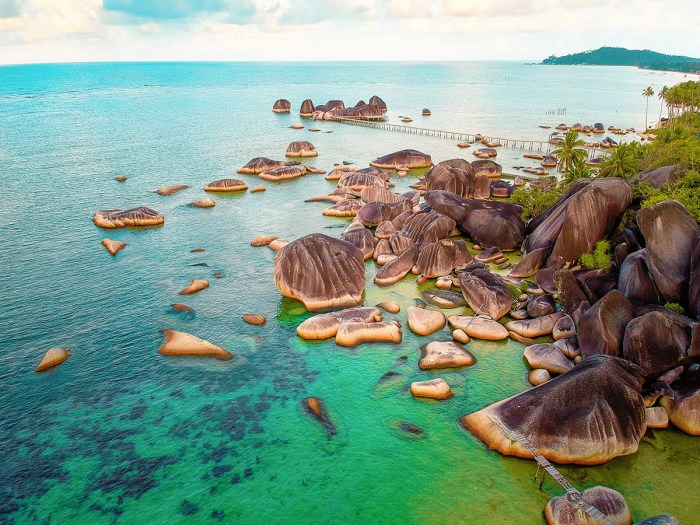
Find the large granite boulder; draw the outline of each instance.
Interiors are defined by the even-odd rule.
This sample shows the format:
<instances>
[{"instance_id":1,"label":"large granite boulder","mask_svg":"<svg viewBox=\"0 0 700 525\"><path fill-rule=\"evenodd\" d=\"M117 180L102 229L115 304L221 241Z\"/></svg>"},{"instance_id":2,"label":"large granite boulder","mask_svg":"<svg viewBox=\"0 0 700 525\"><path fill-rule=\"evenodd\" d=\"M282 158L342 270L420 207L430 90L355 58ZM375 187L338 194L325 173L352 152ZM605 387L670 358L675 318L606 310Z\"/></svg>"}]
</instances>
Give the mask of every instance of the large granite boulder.
<instances>
[{"instance_id":1,"label":"large granite boulder","mask_svg":"<svg viewBox=\"0 0 700 525\"><path fill-rule=\"evenodd\" d=\"M278 99L273 106L272 111L278 113L289 113L291 109L291 104L289 100L283 99Z\"/></svg>"},{"instance_id":2,"label":"large granite boulder","mask_svg":"<svg viewBox=\"0 0 700 525\"><path fill-rule=\"evenodd\" d=\"M674 396L672 398L668 396L663 396L660 401L662 406L667 410L669 419L673 425L685 432L692 435L700 436L700 382L697 377L690 379L682 379L673 385Z\"/></svg>"},{"instance_id":3,"label":"large granite boulder","mask_svg":"<svg viewBox=\"0 0 700 525\"><path fill-rule=\"evenodd\" d=\"M298 162L286 161L278 161L263 157L257 157L252 159L242 167L237 169L237 173L242 174L251 174L255 175L277 168L300 164Z\"/></svg>"},{"instance_id":4,"label":"large granite boulder","mask_svg":"<svg viewBox=\"0 0 700 525\"><path fill-rule=\"evenodd\" d=\"M677 164L676 165L666 166L638 173L631 178L631 182L635 184L641 182L649 184L655 188L660 189L667 183L671 183L674 182L684 174L689 167L685 165Z\"/></svg>"},{"instance_id":5,"label":"large granite boulder","mask_svg":"<svg viewBox=\"0 0 700 525\"><path fill-rule=\"evenodd\" d=\"M308 118L312 116L314 112L315 107L311 99L307 99L302 102L300 108L299 115L304 118Z\"/></svg>"},{"instance_id":6,"label":"large granite boulder","mask_svg":"<svg viewBox=\"0 0 700 525\"><path fill-rule=\"evenodd\" d=\"M491 160L485 159L477 160L471 162L475 175L476 176L485 176L489 178L500 178L502 175L502 166L495 162Z\"/></svg>"},{"instance_id":7,"label":"large granite boulder","mask_svg":"<svg viewBox=\"0 0 700 525\"><path fill-rule=\"evenodd\" d=\"M341 239L352 244L362 252L364 260L368 260L372 258L377 241L370 231L358 223L354 222L341 234Z\"/></svg>"},{"instance_id":8,"label":"large granite boulder","mask_svg":"<svg viewBox=\"0 0 700 525\"><path fill-rule=\"evenodd\" d=\"M480 183L477 185L477 178L474 173L472 166L468 161L461 159L451 159L437 164L425 175L424 182L426 191L447 191L465 198L488 198L488 177L484 176L480 176Z\"/></svg>"},{"instance_id":9,"label":"large granite boulder","mask_svg":"<svg viewBox=\"0 0 700 525\"><path fill-rule=\"evenodd\" d=\"M499 320L509 312L513 302L513 294L500 277L492 273L487 269L477 269L470 271L465 271L459 274L459 279L462 292L469 306L478 314L484 313L495 320Z\"/></svg>"},{"instance_id":10,"label":"large granite boulder","mask_svg":"<svg viewBox=\"0 0 700 525\"><path fill-rule=\"evenodd\" d=\"M341 324L348 322L378 322L382 321L382 311L375 307L356 307L338 311L319 314L312 316L301 323L297 328L297 334L302 338L308 340L321 340L330 338L335 336Z\"/></svg>"},{"instance_id":11,"label":"large granite boulder","mask_svg":"<svg viewBox=\"0 0 700 525\"><path fill-rule=\"evenodd\" d=\"M618 290L613 290L597 302L585 313L580 318L577 325L577 338L581 353L584 358L597 354L603 354L615 356L620 356L626 327L635 316L633 304Z\"/></svg>"},{"instance_id":12,"label":"large granite boulder","mask_svg":"<svg viewBox=\"0 0 700 525\"><path fill-rule=\"evenodd\" d=\"M318 156L318 153L314 146L311 142L305 141L295 141L290 143L285 153L285 156L290 157L300 157L305 158Z\"/></svg>"},{"instance_id":13,"label":"large granite boulder","mask_svg":"<svg viewBox=\"0 0 700 525\"><path fill-rule=\"evenodd\" d=\"M463 425L487 444L501 453L531 459L532 454L516 440L511 432L517 431L530 441L541 455L555 463L591 465L604 463L615 457L635 452L646 429L644 403L641 393L643 379L636 366L620 358L602 355L595 355L583 361L569 372L561 375L542 385L486 407L462 418Z\"/></svg>"},{"instance_id":14,"label":"large granite boulder","mask_svg":"<svg viewBox=\"0 0 700 525\"><path fill-rule=\"evenodd\" d=\"M700 319L700 235L697 235L694 241L691 259L691 263L688 293L688 312L689 316L695 319Z\"/></svg>"},{"instance_id":15,"label":"large granite boulder","mask_svg":"<svg viewBox=\"0 0 700 525\"><path fill-rule=\"evenodd\" d=\"M432 191L427 193L425 197L426 201L434 210L451 218L476 242L484 248L497 247L504 251L511 251L520 247L525 235L525 225L520 215L522 210L520 206L498 201L484 201L463 198L453 193L444 191Z\"/></svg>"},{"instance_id":16,"label":"large granite boulder","mask_svg":"<svg viewBox=\"0 0 700 525\"><path fill-rule=\"evenodd\" d=\"M378 96L374 95L369 99L368 103L371 104L369 105L374 104L380 107L383 112L387 112L387 106L384 100Z\"/></svg>"},{"instance_id":17,"label":"large granite boulder","mask_svg":"<svg viewBox=\"0 0 700 525\"><path fill-rule=\"evenodd\" d=\"M428 278L435 278L451 274L453 270L458 269L465 268L471 264L473 260L471 255L464 241L459 241L441 240L423 247L420 251L417 262L418 271L424 276Z\"/></svg>"},{"instance_id":18,"label":"large granite boulder","mask_svg":"<svg viewBox=\"0 0 700 525\"><path fill-rule=\"evenodd\" d=\"M618 290L631 301L636 301L645 303L656 304L661 303L661 296L649 274L647 249L642 249L628 255L621 264L618 279Z\"/></svg>"},{"instance_id":19,"label":"large granite boulder","mask_svg":"<svg viewBox=\"0 0 700 525\"><path fill-rule=\"evenodd\" d=\"M108 229L139 226L156 226L164 223L164 216L151 208L141 207L125 210L101 210L96 212L93 218L93 222L99 227Z\"/></svg>"},{"instance_id":20,"label":"large granite boulder","mask_svg":"<svg viewBox=\"0 0 700 525\"><path fill-rule=\"evenodd\" d=\"M626 328L623 343L623 358L638 365L646 378L655 378L672 369L689 363L691 359L700 357L699 349L694 349L692 320L668 311L660 309L645 314L630 321Z\"/></svg>"},{"instance_id":21,"label":"large granite boulder","mask_svg":"<svg viewBox=\"0 0 700 525\"><path fill-rule=\"evenodd\" d=\"M380 285L388 285L393 284L401 280L410 272L416 261L418 254L418 245L412 244L395 259L381 267L374 279L374 283Z\"/></svg>"},{"instance_id":22,"label":"large granite boulder","mask_svg":"<svg viewBox=\"0 0 700 525\"><path fill-rule=\"evenodd\" d=\"M632 201L632 188L625 180L617 178L603 178L592 180L579 180L546 212L540 216L533 218L528 227L530 232L525 241L525 251L530 251L540 248L551 248L548 266L574 262L583 254L591 252L597 242L611 233L619 223L620 217Z\"/></svg>"},{"instance_id":23,"label":"large granite boulder","mask_svg":"<svg viewBox=\"0 0 700 525\"><path fill-rule=\"evenodd\" d=\"M432 166L432 161L431 156L416 150L406 149L382 156L369 163L372 166L384 169L395 169L401 167L408 169L422 168Z\"/></svg>"},{"instance_id":24,"label":"large granite boulder","mask_svg":"<svg viewBox=\"0 0 700 525\"><path fill-rule=\"evenodd\" d=\"M649 272L661 295L666 302L686 304L688 293L691 260L695 238L700 234L700 228L697 223L682 204L676 201L664 201L647 208L641 209L637 215L637 222L646 242Z\"/></svg>"},{"instance_id":25,"label":"large granite boulder","mask_svg":"<svg viewBox=\"0 0 700 525\"><path fill-rule=\"evenodd\" d=\"M278 181L290 180L296 178L306 175L307 171L303 165L294 165L290 166L281 166L258 174L259 177L264 180L273 182Z\"/></svg>"},{"instance_id":26,"label":"large granite boulder","mask_svg":"<svg viewBox=\"0 0 700 525\"><path fill-rule=\"evenodd\" d=\"M580 496L583 501L598 510L608 519L608 523L616 525L632 525L632 518L628 506L623 496L618 491L602 486L596 486L584 490ZM555 496L548 503L545 509L545 517L548 525L598 525L598 521L589 516L584 509L579 507L573 496L567 493L561 496Z\"/></svg>"},{"instance_id":27,"label":"large granite boulder","mask_svg":"<svg viewBox=\"0 0 700 525\"><path fill-rule=\"evenodd\" d=\"M363 254L358 248L348 242L332 238L322 234L311 234L291 242L277 253L274 264L274 282L283 295L302 301L308 310L313 311L329 308L357 306L361 301L365 283L365 272Z\"/></svg>"},{"instance_id":28,"label":"large granite boulder","mask_svg":"<svg viewBox=\"0 0 700 525\"><path fill-rule=\"evenodd\" d=\"M405 220L401 229L401 234L417 243L433 243L448 238L455 226L455 221L448 217L434 211L416 213L411 215Z\"/></svg>"},{"instance_id":29,"label":"large granite boulder","mask_svg":"<svg viewBox=\"0 0 700 525\"><path fill-rule=\"evenodd\" d=\"M521 260L516 263L507 276L511 278L526 278L536 274L545 264L550 252L547 248L539 248L524 255Z\"/></svg>"}]
</instances>

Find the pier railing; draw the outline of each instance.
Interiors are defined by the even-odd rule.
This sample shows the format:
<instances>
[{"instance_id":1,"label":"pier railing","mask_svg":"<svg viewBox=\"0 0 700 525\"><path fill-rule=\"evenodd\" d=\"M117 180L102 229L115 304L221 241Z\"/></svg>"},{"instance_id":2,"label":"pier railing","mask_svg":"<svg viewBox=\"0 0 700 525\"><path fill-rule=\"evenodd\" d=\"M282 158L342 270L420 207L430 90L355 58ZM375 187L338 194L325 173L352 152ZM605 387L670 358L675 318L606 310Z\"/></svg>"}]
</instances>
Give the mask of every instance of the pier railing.
<instances>
[{"instance_id":1,"label":"pier railing","mask_svg":"<svg viewBox=\"0 0 700 525\"><path fill-rule=\"evenodd\" d=\"M527 140L502 138L479 134L441 130L381 122L364 120L350 117L338 117L331 120L333 121L358 126L390 131L429 136L464 142L477 142L483 139L489 142L499 143L502 147L540 153L545 155L550 154L557 145L547 141ZM607 151L590 148L588 152L590 158L607 153Z\"/></svg>"}]
</instances>

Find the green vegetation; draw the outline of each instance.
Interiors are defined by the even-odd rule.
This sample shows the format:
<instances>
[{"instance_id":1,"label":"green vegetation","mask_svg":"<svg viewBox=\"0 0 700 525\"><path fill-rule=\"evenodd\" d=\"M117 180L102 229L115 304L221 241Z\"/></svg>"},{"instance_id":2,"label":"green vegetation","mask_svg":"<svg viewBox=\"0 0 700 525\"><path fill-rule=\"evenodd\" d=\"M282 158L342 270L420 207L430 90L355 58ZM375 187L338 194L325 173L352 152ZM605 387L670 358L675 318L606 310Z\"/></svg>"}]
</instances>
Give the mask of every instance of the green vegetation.
<instances>
[{"instance_id":1,"label":"green vegetation","mask_svg":"<svg viewBox=\"0 0 700 525\"><path fill-rule=\"evenodd\" d=\"M558 159L558 169L561 171L569 171L577 160L581 160L585 161L587 157L587 152L582 146L586 143L582 140L578 139L578 133L572 130L568 130L564 137L564 139L552 153Z\"/></svg>"},{"instance_id":2,"label":"green vegetation","mask_svg":"<svg viewBox=\"0 0 700 525\"><path fill-rule=\"evenodd\" d=\"M588 269L609 269L612 261L611 254L611 245L609 241L605 240L602 240L597 243L592 253L584 254L580 257L581 264Z\"/></svg>"},{"instance_id":3,"label":"green vegetation","mask_svg":"<svg viewBox=\"0 0 700 525\"><path fill-rule=\"evenodd\" d=\"M688 172L676 181L672 183L668 183L660 189L655 188L645 183L639 184L636 192L641 198L640 208L645 208L666 200L676 200L683 204L696 221L700 222L700 172L694 170Z\"/></svg>"},{"instance_id":4,"label":"green vegetation","mask_svg":"<svg viewBox=\"0 0 700 525\"><path fill-rule=\"evenodd\" d=\"M519 298L522 294L521 290L516 286L508 283L506 283L506 287L508 288L512 295L514 299L515 300L520 299Z\"/></svg>"},{"instance_id":5,"label":"green vegetation","mask_svg":"<svg viewBox=\"0 0 700 525\"><path fill-rule=\"evenodd\" d=\"M598 174L599 177L618 177L626 179L635 174L639 171L640 162L644 153L641 144L634 141L630 143L622 143L616 147L601 165Z\"/></svg>"},{"instance_id":6,"label":"green vegetation","mask_svg":"<svg viewBox=\"0 0 700 525\"><path fill-rule=\"evenodd\" d=\"M672 121L678 115L690 112L696 112L700 110L700 82L694 81L687 81L668 88L664 96L664 99L669 109L669 115Z\"/></svg>"},{"instance_id":7,"label":"green vegetation","mask_svg":"<svg viewBox=\"0 0 700 525\"><path fill-rule=\"evenodd\" d=\"M518 188L511 196L511 202L523 207L521 215L526 222L533 217L542 213L551 207L561 195L562 193L556 186L552 188L543 188L540 186L532 186L528 188Z\"/></svg>"},{"instance_id":8,"label":"green vegetation","mask_svg":"<svg viewBox=\"0 0 700 525\"><path fill-rule=\"evenodd\" d=\"M553 55L542 61L542 64L548 65L552 64L559 65L599 65L634 66L645 69L679 71L692 73L700 71L700 59L684 56L668 55L648 50L633 50L617 47L602 47L598 49L559 57Z\"/></svg>"},{"instance_id":9,"label":"green vegetation","mask_svg":"<svg viewBox=\"0 0 700 525\"><path fill-rule=\"evenodd\" d=\"M680 304L676 303L665 303L664 307L669 310L679 314L683 315L685 314L685 310Z\"/></svg>"},{"instance_id":10,"label":"green vegetation","mask_svg":"<svg viewBox=\"0 0 700 525\"><path fill-rule=\"evenodd\" d=\"M567 188L577 180L584 178L592 178L594 174L593 169L586 164L587 158L578 158L575 159L571 168L565 171L561 180L560 184Z\"/></svg>"}]
</instances>

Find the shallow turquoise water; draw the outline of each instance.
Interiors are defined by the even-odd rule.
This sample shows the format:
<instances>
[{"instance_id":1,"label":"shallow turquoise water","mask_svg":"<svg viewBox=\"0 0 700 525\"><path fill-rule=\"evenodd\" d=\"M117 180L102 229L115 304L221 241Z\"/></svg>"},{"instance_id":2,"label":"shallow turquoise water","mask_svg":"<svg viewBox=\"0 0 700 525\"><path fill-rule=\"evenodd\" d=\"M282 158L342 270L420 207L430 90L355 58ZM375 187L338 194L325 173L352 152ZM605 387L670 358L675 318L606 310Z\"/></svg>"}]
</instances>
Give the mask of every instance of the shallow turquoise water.
<instances>
[{"instance_id":1,"label":"shallow turquoise water","mask_svg":"<svg viewBox=\"0 0 700 525\"><path fill-rule=\"evenodd\" d=\"M546 500L562 491L547 477L540 491L533 462L493 454L457 424L459 416L527 388L521 347L516 343L469 343L479 362L472 368L435 374L417 370L420 344L449 337L447 330L427 338L416 337L405 328L405 310L418 291L412 277L390 288L367 286L366 304L394 298L405 308L394 317L404 325L404 343L343 349L331 342L303 343L294 330L307 315L300 303L283 299L272 283L273 251L249 246L250 239L265 232L289 239L317 231L339 237L344 221L323 217L324 203L302 203L306 197L330 192L334 185L315 175L268 187L267 193L220 197L214 210L191 209L187 204L201 197L205 183L224 177L256 155L281 158L290 140L312 140L321 155L310 163L328 170L343 159L363 165L379 155L410 146L428 152L437 161L464 154L452 141L316 122L325 133L291 130L297 115L274 115L269 109L276 98L290 98L294 111L307 96L319 104L336 97L351 103L378 93L390 104L389 118L411 114L415 125L532 139L547 137L537 124L579 121L631 126L643 124L642 87L673 83L683 76L623 68L540 67L513 63L377 64L153 64L24 66L0 68L0 229L1 290L0 337L0 442L4 443L0 483L0 523L207 523L236 521L242 523L539 523ZM699 441L673 430L648 433L637 454L598 467L561 469L581 488L602 482L623 491L636 518L669 511L686 523L697 522L700 506L687 489L698 482ZM163 327L187 331L233 351L237 358L228 362L168 358L158 355ZM91 224L95 209L152 206L167 217L162 228L105 232ZM449 382L456 397L441 403L415 401L407 390L409 382L438 375ZM333 439L301 409L300 401L309 394L324 398L339 432ZM70 347L73 357L54 371L34 375L33 369L50 346ZM190 297L176 295L193 278L209 278L211 288ZM128 242L127 248L113 258L98 244L106 236ZM169 314L169 304L183 301L197 312L193 320ZM151 193L161 185L185 183L192 187L169 198ZM397 430L403 420L424 427L427 436L417 439ZM265 314L269 321L263 328L246 325L239 316L249 312ZM523 164L520 152L499 152L503 166ZM395 380L377 384L388 369L402 373ZM550 116L545 111L566 106L567 116ZM434 115L425 119L418 114L427 105ZM397 180L399 192L415 179ZM367 279L370 284L376 269L368 263ZM126 184L113 181L120 173L128 177ZM243 176L251 187L260 180Z\"/></svg>"}]
</instances>

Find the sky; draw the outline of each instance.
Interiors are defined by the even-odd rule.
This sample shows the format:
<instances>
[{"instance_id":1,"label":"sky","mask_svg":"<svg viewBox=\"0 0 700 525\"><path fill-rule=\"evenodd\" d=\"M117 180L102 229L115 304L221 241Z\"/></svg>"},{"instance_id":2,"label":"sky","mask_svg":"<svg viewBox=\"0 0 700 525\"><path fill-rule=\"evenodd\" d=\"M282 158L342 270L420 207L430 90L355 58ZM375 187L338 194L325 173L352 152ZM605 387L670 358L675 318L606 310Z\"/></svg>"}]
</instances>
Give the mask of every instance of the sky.
<instances>
[{"instance_id":1,"label":"sky","mask_svg":"<svg viewBox=\"0 0 700 525\"><path fill-rule=\"evenodd\" d=\"M699 0L247 0L0 0L0 64L101 61L181 61L198 60L225 61L446 60L540 60L552 54L561 55L610 45L700 57L700 39L697 35Z\"/></svg>"}]
</instances>

